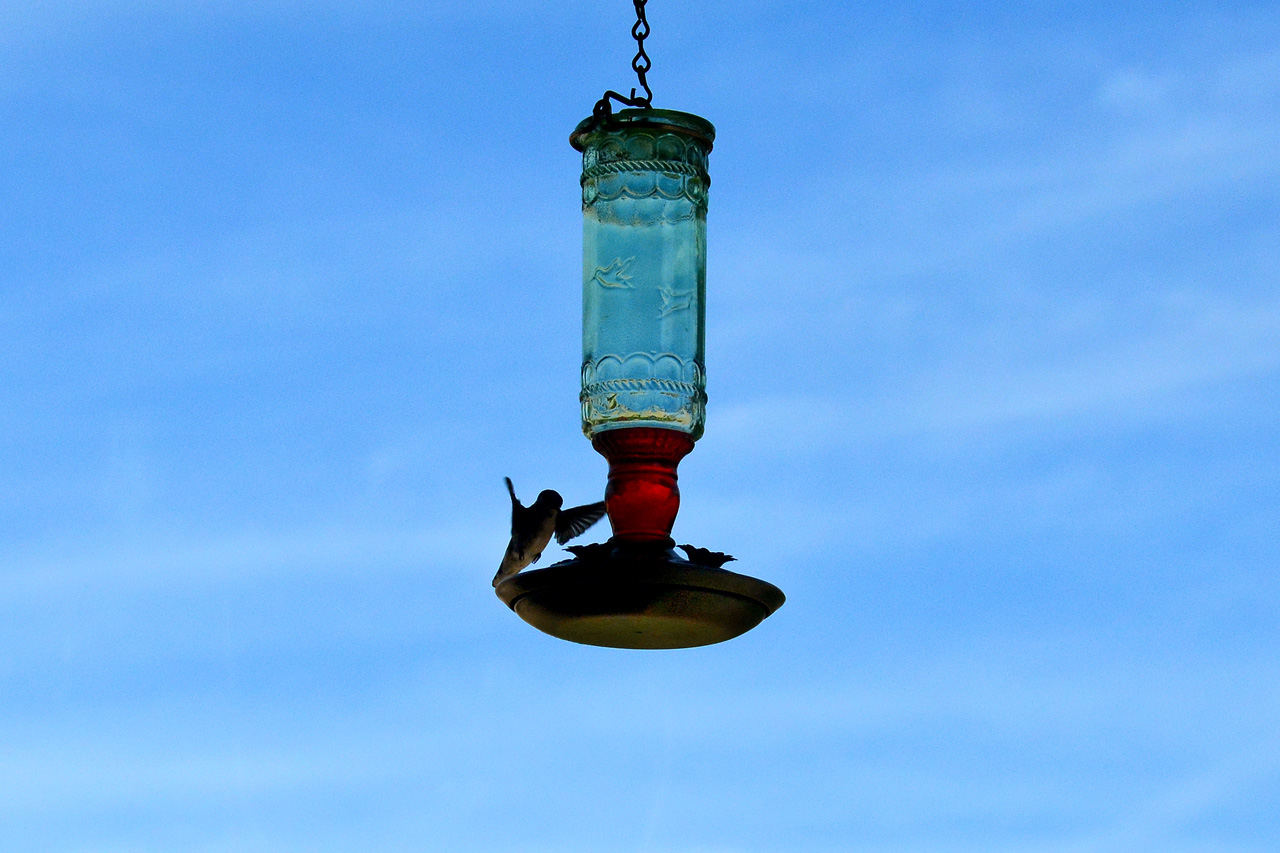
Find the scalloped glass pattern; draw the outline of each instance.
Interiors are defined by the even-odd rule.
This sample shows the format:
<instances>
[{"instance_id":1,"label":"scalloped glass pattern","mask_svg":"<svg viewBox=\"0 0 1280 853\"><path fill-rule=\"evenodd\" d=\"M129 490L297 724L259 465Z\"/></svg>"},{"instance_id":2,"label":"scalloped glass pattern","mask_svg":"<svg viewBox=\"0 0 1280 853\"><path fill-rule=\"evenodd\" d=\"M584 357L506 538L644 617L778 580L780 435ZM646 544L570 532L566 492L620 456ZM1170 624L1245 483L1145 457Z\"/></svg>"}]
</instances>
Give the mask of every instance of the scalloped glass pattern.
<instances>
[{"instance_id":1,"label":"scalloped glass pattern","mask_svg":"<svg viewBox=\"0 0 1280 853\"><path fill-rule=\"evenodd\" d=\"M583 431L589 438L604 430L635 426L670 428L688 433L696 440L703 433L706 397L704 369L707 146L697 139L669 131L629 127L610 131L596 130L584 140L582 181L584 220L582 414Z\"/></svg>"}]
</instances>

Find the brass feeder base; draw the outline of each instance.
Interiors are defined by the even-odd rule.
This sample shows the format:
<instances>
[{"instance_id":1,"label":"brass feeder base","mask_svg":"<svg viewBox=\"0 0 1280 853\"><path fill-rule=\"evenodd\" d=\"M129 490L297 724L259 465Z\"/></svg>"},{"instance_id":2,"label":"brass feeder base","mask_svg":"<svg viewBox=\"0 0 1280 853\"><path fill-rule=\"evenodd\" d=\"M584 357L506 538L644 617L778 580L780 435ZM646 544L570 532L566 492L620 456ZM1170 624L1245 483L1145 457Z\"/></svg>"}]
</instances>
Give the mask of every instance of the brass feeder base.
<instances>
[{"instance_id":1,"label":"brass feeder base","mask_svg":"<svg viewBox=\"0 0 1280 853\"><path fill-rule=\"evenodd\" d=\"M577 643L617 648L670 649L709 645L734 638L755 627L784 603L785 595L774 585L741 574L684 560L666 542L653 545L612 542L578 549L581 556L541 569L522 572L499 583L496 595L527 623L552 636Z\"/></svg>"}]
</instances>

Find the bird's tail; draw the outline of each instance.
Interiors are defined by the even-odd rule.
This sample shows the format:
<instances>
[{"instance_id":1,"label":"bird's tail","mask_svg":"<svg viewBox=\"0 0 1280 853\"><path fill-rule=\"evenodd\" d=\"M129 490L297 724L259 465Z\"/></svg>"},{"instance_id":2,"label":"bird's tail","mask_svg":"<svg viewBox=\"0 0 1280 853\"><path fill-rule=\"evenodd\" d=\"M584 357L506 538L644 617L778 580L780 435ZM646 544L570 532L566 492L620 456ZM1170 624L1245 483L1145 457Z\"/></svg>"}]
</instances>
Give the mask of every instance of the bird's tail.
<instances>
[{"instance_id":1,"label":"bird's tail","mask_svg":"<svg viewBox=\"0 0 1280 853\"><path fill-rule=\"evenodd\" d=\"M509 477L504 477L504 481L509 492L511 499L513 505L517 505L518 501L514 489L512 482Z\"/></svg>"}]
</instances>

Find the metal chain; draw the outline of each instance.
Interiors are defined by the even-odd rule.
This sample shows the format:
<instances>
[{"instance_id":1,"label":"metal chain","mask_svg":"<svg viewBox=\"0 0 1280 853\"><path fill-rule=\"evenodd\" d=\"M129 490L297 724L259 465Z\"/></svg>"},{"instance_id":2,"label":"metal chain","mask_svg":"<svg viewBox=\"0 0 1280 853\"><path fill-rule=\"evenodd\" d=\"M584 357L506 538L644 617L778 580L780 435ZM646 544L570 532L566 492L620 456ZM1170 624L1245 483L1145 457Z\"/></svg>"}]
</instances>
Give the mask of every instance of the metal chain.
<instances>
[{"instance_id":1,"label":"metal chain","mask_svg":"<svg viewBox=\"0 0 1280 853\"><path fill-rule=\"evenodd\" d=\"M644 11L648 0L633 0L637 19L631 30L631 35L637 41L638 51L632 61L631 65L645 94L638 97L636 87L632 88L629 98L609 89L593 108L593 115L597 121L607 119L612 113L611 98L626 106L651 109L653 94L647 81L647 73L651 68L652 62L645 50L644 41L649 35L651 30Z\"/></svg>"},{"instance_id":2,"label":"metal chain","mask_svg":"<svg viewBox=\"0 0 1280 853\"><path fill-rule=\"evenodd\" d=\"M640 84L644 90L643 107L650 108L653 94L647 82L647 73L652 65L651 61L644 48L644 40L650 35L650 27L645 14L645 7L648 0L634 0L637 19L631 30L632 36L637 41L638 51L632 62L632 68L636 73ZM631 97L633 101L641 101L636 96L635 88L631 89Z\"/></svg>"}]
</instances>

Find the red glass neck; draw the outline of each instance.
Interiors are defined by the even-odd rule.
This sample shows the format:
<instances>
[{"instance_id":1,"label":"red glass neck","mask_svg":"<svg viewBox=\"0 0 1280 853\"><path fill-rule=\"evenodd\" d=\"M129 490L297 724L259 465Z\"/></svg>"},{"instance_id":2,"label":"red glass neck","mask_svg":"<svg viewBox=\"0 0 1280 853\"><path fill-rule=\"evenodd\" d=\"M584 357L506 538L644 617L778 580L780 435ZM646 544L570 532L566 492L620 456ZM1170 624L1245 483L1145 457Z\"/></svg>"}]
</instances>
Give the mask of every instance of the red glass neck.
<instances>
[{"instance_id":1,"label":"red glass neck","mask_svg":"<svg viewBox=\"0 0 1280 853\"><path fill-rule=\"evenodd\" d=\"M688 434L675 430L646 427L629 427L600 432L593 439L593 447L609 461L608 482L605 493L606 506L615 539L636 542L671 541L671 532L680 504L677 480L677 467L681 459L693 449L694 443Z\"/></svg>"}]
</instances>

